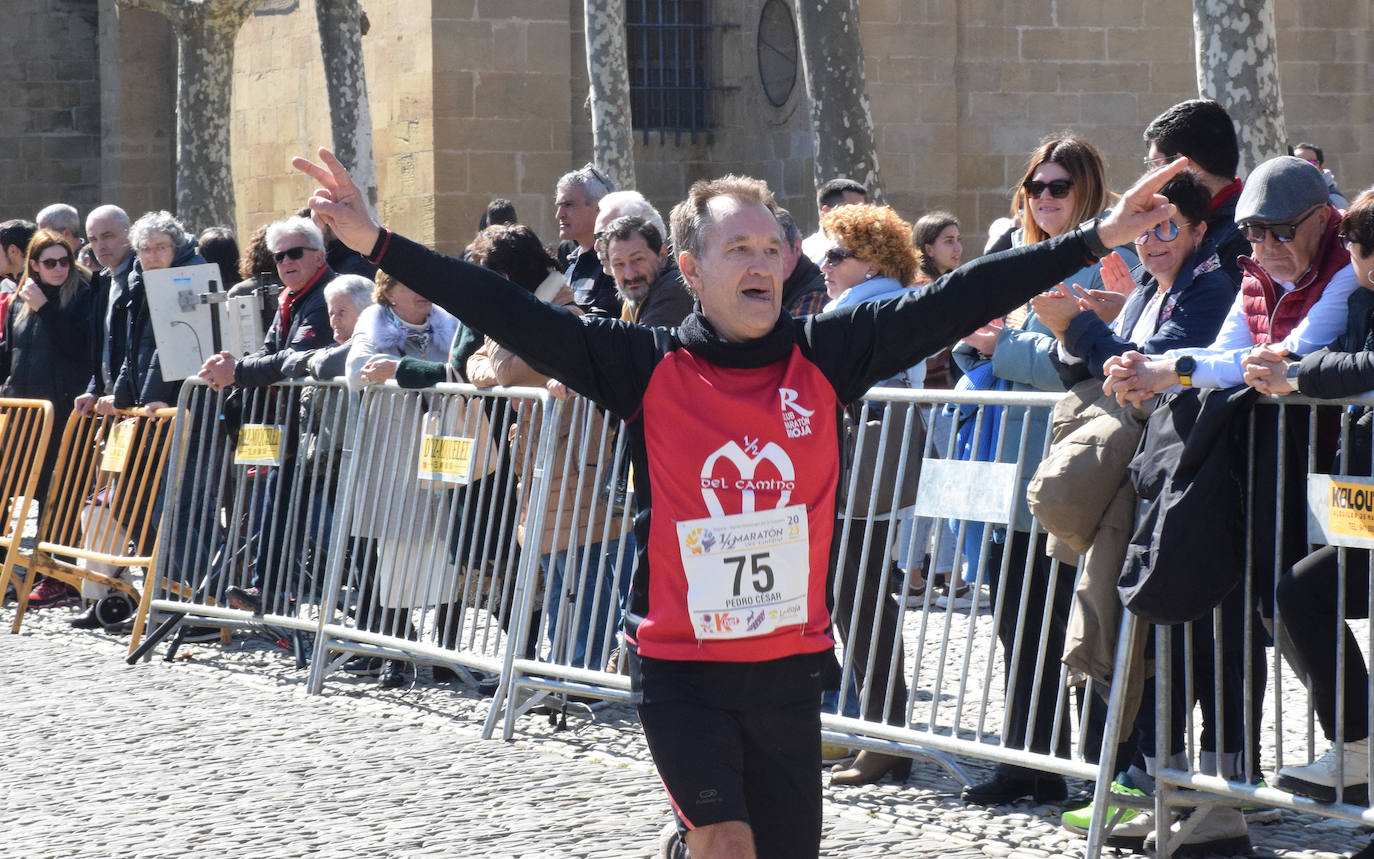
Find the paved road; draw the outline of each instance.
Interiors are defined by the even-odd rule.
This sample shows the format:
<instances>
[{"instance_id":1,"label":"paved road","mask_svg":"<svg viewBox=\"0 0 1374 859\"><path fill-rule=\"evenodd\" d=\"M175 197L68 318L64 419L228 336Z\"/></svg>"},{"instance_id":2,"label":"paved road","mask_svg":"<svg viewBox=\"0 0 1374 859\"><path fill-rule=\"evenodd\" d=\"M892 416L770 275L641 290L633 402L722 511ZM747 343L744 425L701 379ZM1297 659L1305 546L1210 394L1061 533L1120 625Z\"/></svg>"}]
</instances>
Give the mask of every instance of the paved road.
<instances>
[{"instance_id":1,"label":"paved road","mask_svg":"<svg viewBox=\"0 0 1374 859\"><path fill-rule=\"evenodd\" d=\"M303 673L260 640L237 638L232 646L186 645L181 661L123 665L121 643L103 634L76 634L65 626L65 609L31 613L20 636L0 636L0 713L14 741L0 773L0 855L19 857L653 857L666 808L631 712L614 706L596 715L570 713L567 730L555 730L543 716L525 715L512 743L479 739L486 701L468 691L424 682L390 692L364 680L331 681L322 697L305 695ZM1058 807L1021 805L999 810L967 809L954 797L959 787L934 768L920 766L907 784L827 789L825 857L1041 857L1082 855L1084 841L1057 829ZM1347 855L1370 838L1345 825L1290 813L1281 824L1251 827L1259 856L1325 859Z\"/></svg>"}]
</instances>

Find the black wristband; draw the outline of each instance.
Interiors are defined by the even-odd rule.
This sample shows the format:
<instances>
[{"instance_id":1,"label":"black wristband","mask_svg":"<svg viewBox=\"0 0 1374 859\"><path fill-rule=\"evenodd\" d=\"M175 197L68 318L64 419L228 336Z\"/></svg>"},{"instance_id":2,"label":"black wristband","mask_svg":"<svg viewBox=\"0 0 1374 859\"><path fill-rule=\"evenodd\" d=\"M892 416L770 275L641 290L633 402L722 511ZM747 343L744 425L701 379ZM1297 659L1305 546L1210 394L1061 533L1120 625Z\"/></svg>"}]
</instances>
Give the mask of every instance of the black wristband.
<instances>
[{"instance_id":1,"label":"black wristband","mask_svg":"<svg viewBox=\"0 0 1374 859\"><path fill-rule=\"evenodd\" d=\"M368 261L376 266L389 245L391 234L389 230L379 227L378 237L371 251L366 257Z\"/></svg>"},{"instance_id":2,"label":"black wristband","mask_svg":"<svg viewBox=\"0 0 1374 859\"><path fill-rule=\"evenodd\" d=\"M1094 218L1079 224L1078 229L1090 254L1099 260L1104 258L1112 252L1101 240L1097 230L1099 218Z\"/></svg>"}]
</instances>

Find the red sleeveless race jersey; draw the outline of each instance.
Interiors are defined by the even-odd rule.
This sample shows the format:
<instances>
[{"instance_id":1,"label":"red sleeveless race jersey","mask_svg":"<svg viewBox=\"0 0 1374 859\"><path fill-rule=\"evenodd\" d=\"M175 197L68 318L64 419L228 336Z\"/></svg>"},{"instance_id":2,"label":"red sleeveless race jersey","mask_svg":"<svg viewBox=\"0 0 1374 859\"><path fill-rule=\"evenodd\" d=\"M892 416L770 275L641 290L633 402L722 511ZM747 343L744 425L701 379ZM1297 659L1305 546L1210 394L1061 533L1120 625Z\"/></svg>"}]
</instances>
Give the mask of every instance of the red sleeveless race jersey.
<instances>
[{"instance_id":1,"label":"red sleeveless race jersey","mask_svg":"<svg viewBox=\"0 0 1374 859\"><path fill-rule=\"evenodd\" d=\"M832 648L827 605L828 568L838 474L837 395L829 381L796 345L787 359L762 368L736 369L711 364L683 348L669 353L655 368L642 402L646 457L653 494L647 556L650 570L647 611L637 628L636 644L643 655L664 660L761 661ZM684 540L677 523L769 511L766 515L804 504L808 545L805 609L787 616L785 624L757 636L742 628L733 639L711 636L736 619L689 609ZM725 563L710 568L708 585L747 593L758 563L752 560L753 568ZM738 621L748 626L752 613L742 612Z\"/></svg>"}]
</instances>

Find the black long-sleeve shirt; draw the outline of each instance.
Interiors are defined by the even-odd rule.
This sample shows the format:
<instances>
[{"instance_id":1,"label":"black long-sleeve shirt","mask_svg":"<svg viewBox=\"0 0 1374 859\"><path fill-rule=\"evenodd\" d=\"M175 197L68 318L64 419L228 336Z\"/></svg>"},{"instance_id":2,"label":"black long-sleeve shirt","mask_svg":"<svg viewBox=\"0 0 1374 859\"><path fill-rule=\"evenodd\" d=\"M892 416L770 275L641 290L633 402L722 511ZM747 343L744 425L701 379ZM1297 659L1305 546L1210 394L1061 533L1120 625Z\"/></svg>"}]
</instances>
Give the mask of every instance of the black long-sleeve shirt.
<instances>
[{"instance_id":1,"label":"black long-sleeve shirt","mask_svg":"<svg viewBox=\"0 0 1374 859\"><path fill-rule=\"evenodd\" d=\"M1057 239L985 257L906 295L800 319L781 316L769 334L741 344L722 341L700 313L691 314L678 330L649 329L610 319L580 317L547 304L493 272L432 251L399 236L383 233L371 257L383 270L525 359L531 366L624 418L628 431L638 510L634 527L640 556L626 618L626 635L645 657L718 661L754 661L822 650L830 646L828 568L840 455L840 409L886 379L1067 277L1093 259L1080 232L1074 231ZM674 532L678 523L715 522L760 511L795 510L805 507L808 554L806 609L779 630L718 640L688 598L688 538Z\"/></svg>"}]
</instances>

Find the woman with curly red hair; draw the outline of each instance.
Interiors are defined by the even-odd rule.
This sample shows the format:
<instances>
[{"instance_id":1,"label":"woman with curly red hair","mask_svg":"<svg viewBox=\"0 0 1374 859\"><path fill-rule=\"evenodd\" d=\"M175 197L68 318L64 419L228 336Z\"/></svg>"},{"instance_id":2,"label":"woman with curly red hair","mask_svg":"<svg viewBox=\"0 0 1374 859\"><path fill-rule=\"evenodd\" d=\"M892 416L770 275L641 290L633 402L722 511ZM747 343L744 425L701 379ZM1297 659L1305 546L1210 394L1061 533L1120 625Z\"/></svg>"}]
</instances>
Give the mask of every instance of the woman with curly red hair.
<instances>
[{"instance_id":1,"label":"woman with curly red hair","mask_svg":"<svg viewBox=\"0 0 1374 859\"><path fill-rule=\"evenodd\" d=\"M892 579L889 564L892 513L852 517L848 539L837 541L832 567L836 572L834 623L844 643L854 682L860 687L859 706L864 720L899 725L904 723L907 691L902 664L899 605L888 587ZM832 243L822 257L821 266L829 296L826 311L899 295L908 289L918 273L918 258L910 240L911 226L888 207L868 204L837 207L824 215L820 224ZM847 769L838 765L831 779L833 784L861 785L875 782L890 774L900 781L910 775L911 759L864 749ZM898 376L880 384L887 387L922 387L925 365L923 360ZM887 443L896 446L905 420L895 405L891 425L899 430ZM867 499L855 499L851 505L857 512ZM861 421L867 408L858 404ZM837 533L843 532L843 524L837 524Z\"/></svg>"}]
</instances>

